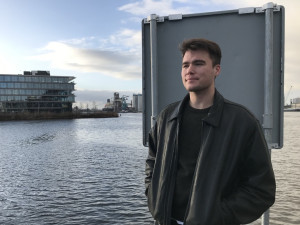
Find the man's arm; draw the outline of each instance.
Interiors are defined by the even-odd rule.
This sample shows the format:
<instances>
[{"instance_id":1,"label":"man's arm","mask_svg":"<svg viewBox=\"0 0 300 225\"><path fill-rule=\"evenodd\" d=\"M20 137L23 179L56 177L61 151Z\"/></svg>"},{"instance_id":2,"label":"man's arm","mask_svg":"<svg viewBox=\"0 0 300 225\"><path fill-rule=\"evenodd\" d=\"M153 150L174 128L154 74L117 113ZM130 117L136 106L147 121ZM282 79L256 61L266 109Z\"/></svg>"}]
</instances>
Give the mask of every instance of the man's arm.
<instances>
[{"instance_id":1,"label":"man's arm","mask_svg":"<svg viewBox=\"0 0 300 225\"><path fill-rule=\"evenodd\" d=\"M276 186L274 173L272 167L269 151L260 126L257 122L257 128L251 138L248 145L246 158L242 170L242 178L238 189L231 195L224 198L221 205L224 214L232 218L236 218L237 222L242 223L249 223L259 218L268 208L274 204L275 198ZM233 222L228 218L224 218L225 222Z\"/></svg>"},{"instance_id":2,"label":"man's arm","mask_svg":"<svg viewBox=\"0 0 300 225\"><path fill-rule=\"evenodd\" d=\"M155 138L156 128L156 124L151 130L149 134L149 141L148 156L146 160L146 165L145 172L146 176L145 181L145 188L146 188L145 192L146 196L148 193L148 189L151 182L152 178L153 171L156 158L156 151Z\"/></svg>"}]
</instances>

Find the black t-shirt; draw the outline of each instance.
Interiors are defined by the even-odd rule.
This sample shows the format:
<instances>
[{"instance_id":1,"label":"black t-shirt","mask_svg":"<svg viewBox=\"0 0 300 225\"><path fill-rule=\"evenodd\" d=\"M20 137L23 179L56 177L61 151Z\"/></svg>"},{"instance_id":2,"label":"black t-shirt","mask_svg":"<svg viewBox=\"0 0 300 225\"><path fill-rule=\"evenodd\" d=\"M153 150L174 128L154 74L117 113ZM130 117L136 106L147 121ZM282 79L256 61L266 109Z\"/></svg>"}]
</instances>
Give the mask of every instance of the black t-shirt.
<instances>
[{"instance_id":1,"label":"black t-shirt","mask_svg":"<svg viewBox=\"0 0 300 225\"><path fill-rule=\"evenodd\" d=\"M172 209L172 218L183 221L190 194L190 190L196 164L200 150L201 143L202 129L202 119L206 117L208 113L210 108L204 109L196 109L187 104L184 110L179 133L178 146L178 160L175 186Z\"/></svg>"}]
</instances>

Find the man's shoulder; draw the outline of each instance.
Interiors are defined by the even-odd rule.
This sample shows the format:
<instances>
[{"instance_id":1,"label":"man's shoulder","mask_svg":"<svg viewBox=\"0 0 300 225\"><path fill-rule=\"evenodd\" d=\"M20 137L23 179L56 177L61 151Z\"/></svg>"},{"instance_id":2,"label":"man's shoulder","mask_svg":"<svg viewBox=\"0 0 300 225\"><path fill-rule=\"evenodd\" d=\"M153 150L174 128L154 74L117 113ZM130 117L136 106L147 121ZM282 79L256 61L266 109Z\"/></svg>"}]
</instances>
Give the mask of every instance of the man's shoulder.
<instances>
[{"instance_id":1,"label":"man's shoulder","mask_svg":"<svg viewBox=\"0 0 300 225\"><path fill-rule=\"evenodd\" d=\"M227 112L232 116L236 116L245 119L253 120L257 121L257 119L255 115L245 106L241 104L231 101L227 99L224 99L224 110L225 114Z\"/></svg>"},{"instance_id":2,"label":"man's shoulder","mask_svg":"<svg viewBox=\"0 0 300 225\"><path fill-rule=\"evenodd\" d=\"M170 116L174 114L175 113L177 113L179 109L179 105L180 105L182 101L178 101L171 103L163 108L159 114L158 117L162 119Z\"/></svg>"},{"instance_id":3,"label":"man's shoulder","mask_svg":"<svg viewBox=\"0 0 300 225\"><path fill-rule=\"evenodd\" d=\"M223 95L216 90L216 105L218 106L217 109L222 109L223 113L229 112L229 113L234 115L235 114L247 116L253 118L255 118L254 114L249 110L246 106L223 97Z\"/></svg>"},{"instance_id":4,"label":"man's shoulder","mask_svg":"<svg viewBox=\"0 0 300 225\"><path fill-rule=\"evenodd\" d=\"M165 107L164 108L162 111L163 112L170 112L171 110L171 112L175 110L179 105L181 102L182 101L177 101L169 104Z\"/></svg>"}]
</instances>

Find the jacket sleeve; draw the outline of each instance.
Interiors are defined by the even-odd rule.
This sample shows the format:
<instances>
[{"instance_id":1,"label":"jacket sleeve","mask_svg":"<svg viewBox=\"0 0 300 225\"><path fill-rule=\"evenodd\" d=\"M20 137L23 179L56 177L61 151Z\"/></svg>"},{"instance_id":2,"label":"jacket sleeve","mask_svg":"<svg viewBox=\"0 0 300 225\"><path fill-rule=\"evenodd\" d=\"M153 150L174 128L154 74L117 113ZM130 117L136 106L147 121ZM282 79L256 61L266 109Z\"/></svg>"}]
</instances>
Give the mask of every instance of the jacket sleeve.
<instances>
[{"instance_id":1,"label":"jacket sleeve","mask_svg":"<svg viewBox=\"0 0 300 225\"><path fill-rule=\"evenodd\" d=\"M232 194L222 201L221 206L223 213L225 216L224 220L225 224L238 223L249 223L259 218L270 206L274 204L275 198L276 185L269 150L267 145L259 123L257 121L255 131L253 132L249 141L241 171L242 176L238 187ZM236 219L236 221L232 221L232 217Z\"/></svg>"},{"instance_id":2,"label":"jacket sleeve","mask_svg":"<svg viewBox=\"0 0 300 225\"><path fill-rule=\"evenodd\" d=\"M155 124L153 128L150 130L149 135L149 142L148 155L146 160L145 175L146 173L145 182L145 193L147 197L149 186L152 180L153 171L156 158L156 136L157 124Z\"/></svg>"}]
</instances>

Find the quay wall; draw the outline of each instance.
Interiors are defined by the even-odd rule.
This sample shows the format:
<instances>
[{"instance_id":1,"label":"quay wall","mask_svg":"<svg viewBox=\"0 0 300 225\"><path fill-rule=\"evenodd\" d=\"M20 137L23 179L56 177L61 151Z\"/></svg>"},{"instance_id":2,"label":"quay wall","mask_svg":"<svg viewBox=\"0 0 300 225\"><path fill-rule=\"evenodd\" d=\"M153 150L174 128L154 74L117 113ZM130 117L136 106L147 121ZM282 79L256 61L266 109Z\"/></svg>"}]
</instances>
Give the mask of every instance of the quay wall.
<instances>
[{"instance_id":1,"label":"quay wall","mask_svg":"<svg viewBox=\"0 0 300 225\"><path fill-rule=\"evenodd\" d=\"M118 117L119 115L118 113L114 112L108 112L101 111L97 112L90 112L86 113L82 112L73 112L53 113L49 112L31 113L0 113L0 121L4 121L23 120L39 120L60 119L69 119L90 118L107 118Z\"/></svg>"}]
</instances>

